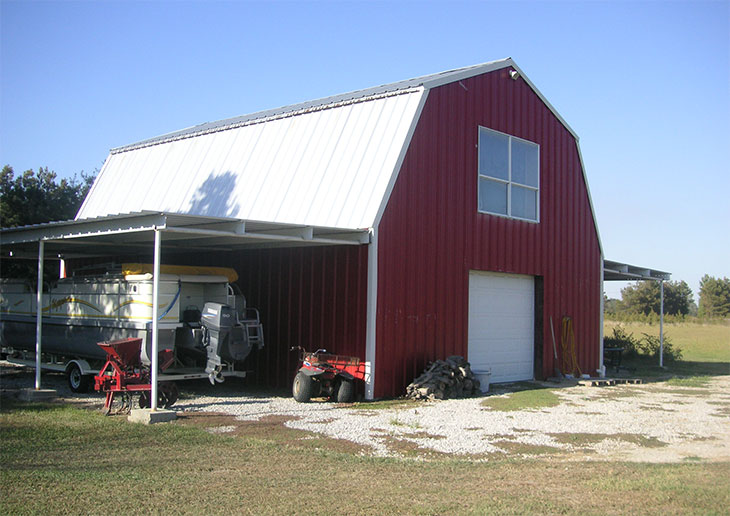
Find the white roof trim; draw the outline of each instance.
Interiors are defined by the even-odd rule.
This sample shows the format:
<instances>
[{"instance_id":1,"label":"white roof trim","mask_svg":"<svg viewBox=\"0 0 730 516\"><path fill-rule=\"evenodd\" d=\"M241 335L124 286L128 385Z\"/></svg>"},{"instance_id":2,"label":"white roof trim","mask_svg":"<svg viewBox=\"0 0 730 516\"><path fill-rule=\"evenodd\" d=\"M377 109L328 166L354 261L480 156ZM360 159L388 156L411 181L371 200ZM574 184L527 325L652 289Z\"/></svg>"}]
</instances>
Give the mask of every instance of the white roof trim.
<instances>
[{"instance_id":1,"label":"white roof trim","mask_svg":"<svg viewBox=\"0 0 730 516\"><path fill-rule=\"evenodd\" d=\"M377 228L381 220L400 172L405 157L410 147L411 141L419 121L428 96L429 89L425 89L417 107L403 145L401 149L394 168L394 172L392 173L376 215L375 219L373 223L373 228Z\"/></svg>"},{"instance_id":2,"label":"white roof trim","mask_svg":"<svg viewBox=\"0 0 730 516\"><path fill-rule=\"evenodd\" d=\"M575 140L581 169L588 198L590 210L591 210L594 226L598 242L601 259L604 255L602 240L594 206L584 163L579 140L576 135Z\"/></svg>"},{"instance_id":3,"label":"white roof trim","mask_svg":"<svg viewBox=\"0 0 730 516\"><path fill-rule=\"evenodd\" d=\"M622 281L645 280L664 281L671 279L671 273L648 268L623 263L614 261L603 260L603 277L605 281Z\"/></svg>"}]
</instances>

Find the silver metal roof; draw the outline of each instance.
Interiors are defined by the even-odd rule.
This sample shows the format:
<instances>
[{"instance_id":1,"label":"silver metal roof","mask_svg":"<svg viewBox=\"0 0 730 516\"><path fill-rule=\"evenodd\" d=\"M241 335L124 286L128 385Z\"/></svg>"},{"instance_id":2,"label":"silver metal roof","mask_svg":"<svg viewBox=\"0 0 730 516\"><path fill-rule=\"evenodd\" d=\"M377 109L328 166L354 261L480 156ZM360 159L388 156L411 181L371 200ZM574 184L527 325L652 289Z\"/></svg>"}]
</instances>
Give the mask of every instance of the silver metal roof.
<instances>
[{"instance_id":1,"label":"silver metal roof","mask_svg":"<svg viewBox=\"0 0 730 516\"><path fill-rule=\"evenodd\" d=\"M183 135L157 143L137 146L110 154L77 216L80 219L122 212L157 211L344 228L371 228L402 159L425 96L421 88L373 96L300 112L239 123L226 130L219 129Z\"/></svg>"},{"instance_id":2,"label":"silver metal roof","mask_svg":"<svg viewBox=\"0 0 730 516\"><path fill-rule=\"evenodd\" d=\"M654 281L669 280L671 277L671 273L643 267L608 260L604 260L603 272L604 276L604 281L623 281L646 280L656 280Z\"/></svg>"},{"instance_id":3,"label":"silver metal roof","mask_svg":"<svg viewBox=\"0 0 730 516\"><path fill-rule=\"evenodd\" d=\"M17 257L37 257L38 241L44 241L46 252L61 254L65 258L149 253L152 247L155 229L162 232L162 241L166 252L210 251L214 252L276 247L297 247L317 245L357 245L370 243L368 230L345 230L337 228L320 227L169 213L142 212L71 221L60 221L0 230L0 246L4 255L11 253Z\"/></svg>"}]
</instances>

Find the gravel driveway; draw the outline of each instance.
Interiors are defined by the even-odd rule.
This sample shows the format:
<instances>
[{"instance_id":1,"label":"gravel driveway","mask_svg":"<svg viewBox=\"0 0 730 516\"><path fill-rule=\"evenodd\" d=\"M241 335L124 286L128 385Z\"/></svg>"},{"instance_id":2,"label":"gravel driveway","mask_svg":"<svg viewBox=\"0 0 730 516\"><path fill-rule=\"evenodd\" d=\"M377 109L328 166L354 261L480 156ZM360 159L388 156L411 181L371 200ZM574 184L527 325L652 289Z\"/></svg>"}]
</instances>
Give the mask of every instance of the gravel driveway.
<instances>
[{"instance_id":1,"label":"gravel driveway","mask_svg":"<svg viewBox=\"0 0 730 516\"><path fill-rule=\"evenodd\" d=\"M287 427L354 442L377 456L401 455L404 449L415 449L425 453L452 454L488 460L508 454L533 457L547 455L570 460L622 460L647 462L708 461L730 461L730 376L712 377L704 387L677 386L663 382L605 387L564 386L555 390L561 402L555 407L512 411L500 411L481 405L490 396L510 396L491 392L487 397L396 405L388 408L370 408L367 403L343 405L320 401L300 405L290 397L264 395L244 396L227 389L190 394L186 388L174 409L186 412L211 412L230 415L232 424L208 428L215 433L235 430L235 420L252 421L277 417ZM1 389L9 391L33 385L32 370L11 367L4 362L0 366ZM65 384L63 375L44 375L44 387L55 388L67 401L102 405L100 394L73 395Z\"/></svg>"}]
</instances>

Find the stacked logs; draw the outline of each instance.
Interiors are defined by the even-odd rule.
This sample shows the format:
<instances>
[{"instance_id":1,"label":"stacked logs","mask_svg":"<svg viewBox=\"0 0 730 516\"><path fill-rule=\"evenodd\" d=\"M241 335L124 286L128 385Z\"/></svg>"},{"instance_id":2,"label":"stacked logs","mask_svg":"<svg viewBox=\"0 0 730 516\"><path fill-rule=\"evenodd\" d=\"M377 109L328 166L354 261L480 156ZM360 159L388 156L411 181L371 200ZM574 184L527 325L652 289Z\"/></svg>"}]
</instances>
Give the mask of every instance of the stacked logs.
<instances>
[{"instance_id":1,"label":"stacked logs","mask_svg":"<svg viewBox=\"0 0 730 516\"><path fill-rule=\"evenodd\" d=\"M406 387L406 397L414 399L427 399L431 400L467 397L480 393L480 382L472 373L469 362L460 356L451 356L444 360L438 360L429 364L424 372Z\"/></svg>"}]
</instances>

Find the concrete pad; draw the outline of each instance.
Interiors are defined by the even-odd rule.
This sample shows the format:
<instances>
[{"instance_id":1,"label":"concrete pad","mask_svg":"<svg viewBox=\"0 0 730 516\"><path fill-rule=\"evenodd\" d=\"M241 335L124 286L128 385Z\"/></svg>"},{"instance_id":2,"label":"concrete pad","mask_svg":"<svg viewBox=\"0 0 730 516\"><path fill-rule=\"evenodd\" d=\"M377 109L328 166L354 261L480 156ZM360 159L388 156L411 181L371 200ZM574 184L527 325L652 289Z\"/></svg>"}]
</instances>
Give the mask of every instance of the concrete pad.
<instances>
[{"instance_id":1,"label":"concrete pad","mask_svg":"<svg viewBox=\"0 0 730 516\"><path fill-rule=\"evenodd\" d=\"M52 401L57 398L57 391L53 389L23 389L19 391L18 398L23 401L36 402L41 402Z\"/></svg>"},{"instance_id":2,"label":"concrete pad","mask_svg":"<svg viewBox=\"0 0 730 516\"><path fill-rule=\"evenodd\" d=\"M144 409L132 409L128 417L128 421L146 424L152 424L172 421L176 419L176 412L171 410L162 409L158 409L154 411L148 408Z\"/></svg>"}]
</instances>

